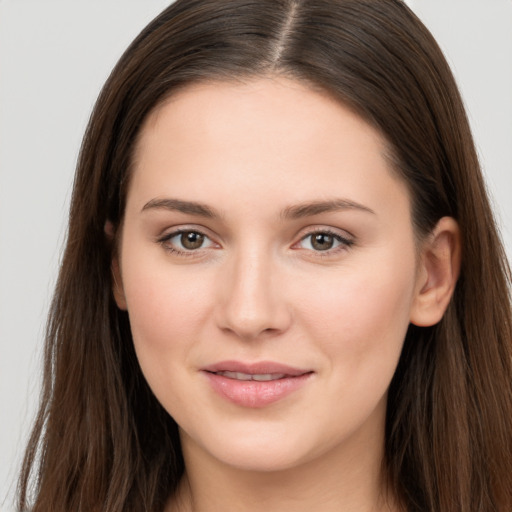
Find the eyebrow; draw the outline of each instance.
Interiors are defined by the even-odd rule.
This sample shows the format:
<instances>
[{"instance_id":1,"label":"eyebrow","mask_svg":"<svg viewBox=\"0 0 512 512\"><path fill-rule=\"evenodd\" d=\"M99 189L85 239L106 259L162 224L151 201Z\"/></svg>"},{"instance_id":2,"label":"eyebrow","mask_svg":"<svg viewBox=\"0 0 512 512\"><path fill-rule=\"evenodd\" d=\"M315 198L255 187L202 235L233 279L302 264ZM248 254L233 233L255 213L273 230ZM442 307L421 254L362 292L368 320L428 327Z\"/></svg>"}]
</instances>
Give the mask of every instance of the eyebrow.
<instances>
[{"instance_id":1,"label":"eyebrow","mask_svg":"<svg viewBox=\"0 0 512 512\"><path fill-rule=\"evenodd\" d=\"M347 210L357 210L376 215L375 211L368 207L359 203L346 199L333 199L326 201L320 201L308 202L288 207L283 210L282 217L289 219L299 219L305 217L326 213Z\"/></svg>"},{"instance_id":2,"label":"eyebrow","mask_svg":"<svg viewBox=\"0 0 512 512\"><path fill-rule=\"evenodd\" d=\"M281 212L281 217L285 219L297 219L332 212L347 210L358 210L368 213L375 214L374 210L359 203L346 199L331 199L333 200L307 202L287 207ZM141 212L156 209L160 209L172 211L176 211L187 214L213 219L222 217L220 214L210 207L202 203L169 198L156 198L147 202L143 207Z\"/></svg>"},{"instance_id":3,"label":"eyebrow","mask_svg":"<svg viewBox=\"0 0 512 512\"><path fill-rule=\"evenodd\" d=\"M141 212L154 209L161 209L180 212L186 214L209 218L216 218L221 216L207 205L201 203L169 198L156 198L147 202L142 208Z\"/></svg>"}]
</instances>

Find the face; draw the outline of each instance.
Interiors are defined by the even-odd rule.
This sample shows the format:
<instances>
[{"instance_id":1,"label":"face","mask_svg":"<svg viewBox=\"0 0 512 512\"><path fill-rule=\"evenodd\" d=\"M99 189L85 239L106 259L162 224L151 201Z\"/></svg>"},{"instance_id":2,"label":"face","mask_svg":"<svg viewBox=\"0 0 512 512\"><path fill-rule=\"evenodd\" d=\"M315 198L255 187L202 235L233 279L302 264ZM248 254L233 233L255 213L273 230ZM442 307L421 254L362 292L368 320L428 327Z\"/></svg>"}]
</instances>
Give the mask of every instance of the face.
<instances>
[{"instance_id":1,"label":"face","mask_svg":"<svg viewBox=\"0 0 512 512\"><path fill-rule=\"evenodd\" d=\"M376 131L340 103L299 83L282 79L260 79L243 84L216 83L193 86L181 92L151 114L141 131L120 239L116 299L120 307L128 310L137 355L143 372L156 397L180 426L184 451L200 453L224 464L255 470L285 469L332 454L354 453L382 445L387 390L397 364L418 291L417 255L406 186L393 174L386 159L384 142Z\"/></svg>"}]
</instances>

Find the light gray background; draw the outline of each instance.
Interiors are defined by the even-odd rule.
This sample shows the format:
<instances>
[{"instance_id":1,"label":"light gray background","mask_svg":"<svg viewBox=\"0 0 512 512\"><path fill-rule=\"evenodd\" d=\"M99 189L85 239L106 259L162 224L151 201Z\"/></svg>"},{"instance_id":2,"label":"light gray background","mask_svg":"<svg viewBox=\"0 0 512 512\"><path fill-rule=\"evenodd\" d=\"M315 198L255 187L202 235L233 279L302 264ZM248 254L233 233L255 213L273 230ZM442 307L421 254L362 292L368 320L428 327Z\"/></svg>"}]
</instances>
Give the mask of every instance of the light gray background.
<instances>
[{"instance_id":1,"label":"light gray background","mask_svg":"<svg viewBox=\"0 0 512 512\"><path fill-rule=\"evenodd\" d=\"M0 415L0 511L13 510L11 503L15 478L39 391L41 345L46 312L55 278L63 238L74 167L82 134L97 93L112 67L124 49L146 23L168 4L167 0L0 0ZM501 223L508 254L512 254L512 57L512 0L409 0L409 4L436 36L454 70L466 102L483 165Z\"/></svg>"}]
</instances>

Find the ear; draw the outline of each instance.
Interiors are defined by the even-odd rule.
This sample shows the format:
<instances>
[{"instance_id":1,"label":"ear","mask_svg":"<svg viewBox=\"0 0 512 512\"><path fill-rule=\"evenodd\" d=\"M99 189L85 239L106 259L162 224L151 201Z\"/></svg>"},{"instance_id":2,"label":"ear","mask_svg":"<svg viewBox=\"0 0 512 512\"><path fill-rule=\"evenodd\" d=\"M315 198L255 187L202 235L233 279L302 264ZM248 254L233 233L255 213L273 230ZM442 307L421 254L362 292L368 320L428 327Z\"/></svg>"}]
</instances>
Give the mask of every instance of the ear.
<instances>
[{"instance_id":1,"label":"ear","mask_svg":"<svg viewBox=\"0 0 512 512\"><path fill-rule=\"evenodd\" d=\"M121 275L119 258L117 248L115 227L111 221L106 221L104 228L107 239L112 243L112 258L111 267L112 283L112 290L114 298L118 307L123 310L127 310L126 298L124 292L123 283Z\"/></svg>"},{"instance_id":2,"label":"ear","mask_svg":"<svg viewBox=\"0 0 512 512\"><path fill-rule=\"evenodd\" d=\"M410 322L415 325L424 327L434 325L440 321L446 310L453 294L460 271L461 259L461 246L460 231L457 223L452 217L442 217L431 234L423 244L421 251L415 293L411 310Z\"/></svg>"}]
</instances>

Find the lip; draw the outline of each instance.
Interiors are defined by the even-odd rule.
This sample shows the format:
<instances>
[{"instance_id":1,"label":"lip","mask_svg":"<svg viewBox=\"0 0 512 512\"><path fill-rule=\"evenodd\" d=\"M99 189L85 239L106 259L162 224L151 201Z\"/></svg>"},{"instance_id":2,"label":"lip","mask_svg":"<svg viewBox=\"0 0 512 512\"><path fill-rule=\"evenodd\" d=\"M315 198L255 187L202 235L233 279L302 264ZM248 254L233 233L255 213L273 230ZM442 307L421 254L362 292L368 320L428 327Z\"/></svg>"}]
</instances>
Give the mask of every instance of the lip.
<instances>
[{"instance_id":1,"label":"lip","mask_svg":"<svg viewBox=\"0 0 512 512\"><path fill-rule=\"evenodd\" d=\"M270 361L265 361L253 363L246 363L238 361L223 361L200 368L207 378L213 390L223 398L239 406L251 408L261 408L281 400L301 388L309 379L313 373L313 370L297 368ZM225 372L238 373L249 375L272 375L276 380L240 380L221 374Z\"/></svg>"},{"instance_id":2,"label":"lip","mask_svg":"<svg viewBox=\"0 0 512 512\"><path fill-rule=\"evenodd\" d=\"M238 361L231 360L227 361L222 361L202 368L203 371L215 373L224 371L251 374L284 374L293 377L302 375L311 372L311 370L297 368L271 361L264 361L252 363L246 363Z\"/></svg>"}]
</instances>

